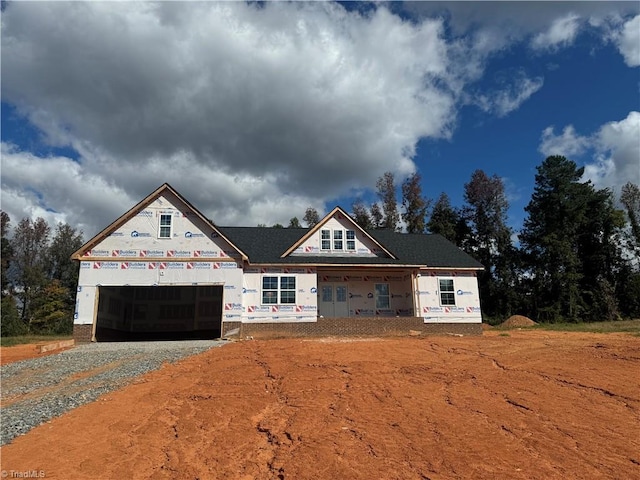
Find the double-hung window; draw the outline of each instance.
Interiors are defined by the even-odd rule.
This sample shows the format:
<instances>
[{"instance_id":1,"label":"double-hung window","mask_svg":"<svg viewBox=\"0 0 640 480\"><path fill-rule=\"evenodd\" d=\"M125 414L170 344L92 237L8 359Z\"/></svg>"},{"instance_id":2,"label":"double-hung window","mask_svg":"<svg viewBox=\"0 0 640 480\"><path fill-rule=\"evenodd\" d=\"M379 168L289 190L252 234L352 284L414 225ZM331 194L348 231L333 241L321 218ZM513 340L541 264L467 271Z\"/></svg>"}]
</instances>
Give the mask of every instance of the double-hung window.
<instances>
[{"instance_id":1,"label":"double-hung window","mask_svg":"<svg viewBox=\"0 0 640 480\"><path fill-rule=\"evenodd\" d=\"M356 251L355 232L354 230L346 230L346 250L349 251Z\"/></svg>"},{"instance_id":2,"label":"double-hung window","mask_svg":"<svg viewBox=\"0 0 640 480\"><path fill-rule=\"evenodd\" d=\"M343 250L343 231L341 230L334 230L333 233L333 250Z\"/></svg>"},{"instance_id":3,"label":"double-hung window","mask_svg":"<svg viewBox=\"0 0 640 480\"><path fill-rule=\"evenodd\" d=\"M171 238L172 228L172 214L160 214L159 225L158 238Z\"/></svg>"},{"instance_id":4,"label":"double-hung window","mask_svg":"<svg viewBox=\"0 0 640 480\"><path fill-rule=\"evenodd\" d=\"M442 306L455 306L455 296L454 283L453 279L439 279L439 285L440 301Z\"/></svg>"},{"instance_id":5,"label":"double-hung window","mask_svg":"<svg viewBox=\"0 0 640 480\"><path fill-rule=\"evenodd\" d=\"M329 230L321 230L321 250L331 250L331 231Z\"/></svg>"},{"instance_id":6,"label":"double-hung window","mask_svg":"<svg viewBox=\"0 0 640 480\"><path fill-rule=\"evenodd\" d=\"M356 235L354 230L347 230L337 229L333 230L327 229L323 229L321 232L321 251L356 251Z\"/></svg>"},{"instance_id":7,"label":"double-hung window","mask_svg":"<svg viewBox=\"0 0 640 480\"><path fill-rule=\"evenodd\" d=\"M386 309L390 308L390 304L389 283L382 283L380 284L375 284L375 293L376 309Z\"/></svg>"},{"instance_id":8,"label":"double-hung window","mask_svg":"<svg viewBox=\"0 0 640 480\"><path fill-rule=\"evenodd\" d=\"M264 276L262 279L262 304L268 305L287 304L296 304L296 278L293 276Z\"/></svg>"}]
</instances>

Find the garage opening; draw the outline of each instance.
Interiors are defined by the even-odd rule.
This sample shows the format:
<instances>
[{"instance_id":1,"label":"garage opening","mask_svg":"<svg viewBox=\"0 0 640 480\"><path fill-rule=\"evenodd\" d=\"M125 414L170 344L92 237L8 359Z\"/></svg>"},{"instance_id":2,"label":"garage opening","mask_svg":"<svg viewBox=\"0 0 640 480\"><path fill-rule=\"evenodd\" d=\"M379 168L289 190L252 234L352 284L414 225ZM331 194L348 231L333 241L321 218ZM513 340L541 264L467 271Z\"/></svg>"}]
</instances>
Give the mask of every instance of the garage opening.
<instances>
[{"instance_id":1,"label":"garage opening","mask_svg":"<svg viewBox=\"0 0 640 480\"><path fill-rule=\"evenodd\" d=\"M100 286L98 290L98 309L96 323L96 341L205 339L220 338L221 332L223 285L211 285L209 286L124 286L112 287Z\"/></svg>"}]
</instances>

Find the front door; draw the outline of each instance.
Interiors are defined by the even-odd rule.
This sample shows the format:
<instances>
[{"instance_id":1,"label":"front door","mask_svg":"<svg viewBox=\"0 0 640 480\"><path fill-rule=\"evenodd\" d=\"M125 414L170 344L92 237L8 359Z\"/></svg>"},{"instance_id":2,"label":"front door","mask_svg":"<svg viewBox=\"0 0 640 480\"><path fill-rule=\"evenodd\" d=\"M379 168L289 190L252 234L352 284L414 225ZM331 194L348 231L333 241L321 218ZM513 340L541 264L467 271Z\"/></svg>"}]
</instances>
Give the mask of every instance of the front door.
<instances>
[{"instance_id":1,"label":"front door","mask_svg":"<svg viewBox=\"0 0 640 480\"><path fill-rule=\"evenodd\" d=\"M319 314L325 317L349 317L348 294L347 285L343 283L325 283L320 284L319 293Z\"/></svg>"}]
</instances>

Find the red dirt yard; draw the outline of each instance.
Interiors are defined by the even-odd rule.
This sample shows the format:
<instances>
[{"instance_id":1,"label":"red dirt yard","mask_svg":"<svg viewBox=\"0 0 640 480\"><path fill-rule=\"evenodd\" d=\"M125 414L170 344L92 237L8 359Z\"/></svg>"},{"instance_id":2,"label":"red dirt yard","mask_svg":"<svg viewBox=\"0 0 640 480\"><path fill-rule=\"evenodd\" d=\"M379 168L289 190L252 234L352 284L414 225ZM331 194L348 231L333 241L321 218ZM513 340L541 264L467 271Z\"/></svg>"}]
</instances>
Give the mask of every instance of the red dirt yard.
<instances>
[{"instance_id":1,"label":"red dirt yard","mask_svg":"<svg viewBox=\"0 0 640 480\"><path fill-rule=\"evenodd\" d=\"M220 347L139 378L134 384L110 394L35 429L0 449L3 471L42 471L48 478L217 479L551 479L640 478L640 337L622 334L599 334L535 331L487 332L481 337L435 337L383 339L297 339L239 342Z\"/></svg>"}]
</instances>

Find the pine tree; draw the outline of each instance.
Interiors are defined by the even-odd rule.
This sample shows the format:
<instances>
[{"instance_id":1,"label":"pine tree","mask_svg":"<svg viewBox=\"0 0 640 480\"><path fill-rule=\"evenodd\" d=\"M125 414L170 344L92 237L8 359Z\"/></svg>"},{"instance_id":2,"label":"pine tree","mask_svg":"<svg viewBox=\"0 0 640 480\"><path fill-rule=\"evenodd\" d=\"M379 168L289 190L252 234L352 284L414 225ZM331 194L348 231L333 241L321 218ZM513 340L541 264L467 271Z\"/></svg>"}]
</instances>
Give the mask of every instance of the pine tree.
<instances>
[{"instance_id":1,"label":"pine tree","mask_svg":"<svg viewBox=\"0 0 640 480\"><path fill-rule=\"evenodd\" d=\"M462 214L471 230L471 235L467 237L467 250L486 268L479 276L479 285L483 310L490 316L510 316L515 303L515 252L511 240L511 229L506 225L508 206L502 180L495 175L489 178L483 170L476 170L472 175L471 180L466 184L464 197L466 202Z\"/></svg>"},{"instance_id":2,"label":"pine tree","mask_svg":"<svg viewBox=\"0 0 640 480\"><path fill-rule=\"evenodd\" d=\"M429 220L426 225L427 228L430 233L442 235L450 241L459 245L457 231L457 227L460 220L460 216L457 210L452 207L448 195L443 192L438 198L433 206Z\"/></svg>"},{"instance_id":3,"label":"pine tree","mask_svg":"<svg viewBox=\"0 0 640 480\"><path fill-rule=\"evenodd\" d=\"M388 230L399 231L400 218L397 207L396 192L393 173L389 172L385 172L382 177L379 178L376 184L377 190L377 194L382 204L383 220L382 218L381 228Z\"/></svg>"},{"instance_id":4,"label":"pine tree","mask_svg":"<svg viewBox=\"0 0 640 480\"><path fill-rule=\"evenodd\" d=\"M621 211L614 209L611 192L607 190L596 190L590 182L580 182L585 168L578 168L575 163L561 156L550 156L537 169L535 189L531 200L525 210L528 214L520 238L531 287L532 309L538 320L555 321L564 319L571 321L614 318L617 312L616 301L611 295L615 288L615 273L622 264L621 253L618 247L619 237L623 223Z\"/></svg>"},{"instance_id":5,"label":"pine tree","mask_svg":"<svg viewBox=\"0 0 640 480\"><path fill-rule=\"evenodd\" d=\"M403 182L402 189L402 204L405 210L402 217L406 225L407 233L424 233L426 225L425 220L426 215L430 202L422 196L421 178L420 174L416 172L411 175Z\"/></svg>"}]
</instances>

